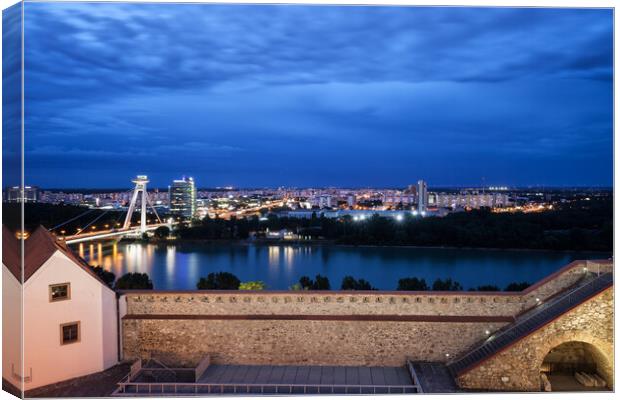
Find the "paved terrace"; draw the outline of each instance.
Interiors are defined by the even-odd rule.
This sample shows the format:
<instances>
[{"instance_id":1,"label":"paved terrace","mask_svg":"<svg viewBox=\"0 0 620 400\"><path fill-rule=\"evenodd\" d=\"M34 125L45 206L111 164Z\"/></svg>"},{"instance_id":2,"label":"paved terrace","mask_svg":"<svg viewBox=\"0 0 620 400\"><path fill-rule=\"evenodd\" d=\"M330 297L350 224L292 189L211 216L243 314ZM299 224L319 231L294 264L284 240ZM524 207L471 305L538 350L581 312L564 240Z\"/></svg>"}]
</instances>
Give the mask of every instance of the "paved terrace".
<instances>
[{"instance_id":1,"label":"paved terrace","mask_svg":"<svg viewBox=\"0 0 620 400\"><path fill-rule=\"evenodd\" d=\"M209 365L198 379L194 380L196 370L189 368L180 368L172 369L161 366L157 368L142 367L135 375L119 383L119 389L114 393L119 396L172 395L176 394L189 395L248 393L253 394L367 394L418 393L422 392L413 368L409 365L401 367L324 366L284 366L262 365Z\"/></svg>"}]
</instances>

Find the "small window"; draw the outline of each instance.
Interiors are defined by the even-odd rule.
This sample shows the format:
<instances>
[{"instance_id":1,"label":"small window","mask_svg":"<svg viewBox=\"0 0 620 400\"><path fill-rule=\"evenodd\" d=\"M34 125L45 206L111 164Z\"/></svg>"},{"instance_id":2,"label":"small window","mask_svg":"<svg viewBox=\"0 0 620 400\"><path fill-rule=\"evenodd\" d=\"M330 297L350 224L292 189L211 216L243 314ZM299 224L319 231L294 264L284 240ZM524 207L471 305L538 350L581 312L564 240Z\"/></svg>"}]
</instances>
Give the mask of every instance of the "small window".
<instances>
[{"instance_id":1,"label":"small window","mask_svg":"<svg viewBox=\"0 0 620 400\"><path fill-rule=\"evenodd\" d=\"M49 286L49 292L50 302L60 301L65 300L70 300L70 283L64 283L62 284L55 284Z\"/></svg>"},{"instance_id":2,"label":"small window","mask_svg":"<svg viewBox=\"0 0 620 400\"><path fill-rule=\"evenodd\" d=\"M61 345L64 345L79 342L80 340L80 322L72 322L70 323L63 324L60 326L61 340Z\"/></svg>"}]
</instances>

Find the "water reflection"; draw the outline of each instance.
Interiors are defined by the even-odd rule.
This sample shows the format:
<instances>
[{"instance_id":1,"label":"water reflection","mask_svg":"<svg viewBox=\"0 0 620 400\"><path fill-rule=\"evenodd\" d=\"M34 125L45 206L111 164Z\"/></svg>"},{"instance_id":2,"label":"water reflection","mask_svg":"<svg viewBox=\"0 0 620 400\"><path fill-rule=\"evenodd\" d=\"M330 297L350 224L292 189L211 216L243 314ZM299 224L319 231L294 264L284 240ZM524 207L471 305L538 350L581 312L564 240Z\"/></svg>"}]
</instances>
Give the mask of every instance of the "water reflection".
<instances>
[{"instance_id":1,"label":"water reflection","mask_svg":"<svg viewBox=\"0 0 620 400\"><path fill-rule=\"evenodd\" d=\"M279 266L280 260L280 247L278 246L269 246L268 250L269 252L269 264L270 268L276 268Z\"/></svg>"},{"instance_id":2,"label":"water reflection","mask_svg":"<svg viewBox=\"0 0 620 400\"><path fill-rule=\"evenodd\" d=\"M503 287L511 281L525 281L534 282L551 273L574 259L595 258L608 258L607 254L528 251L510 251L363 247L309 246L200 245L196 244L165 245L102 242L95 244L79 244L75 250L92 265L99 265L112 272L118 277L128 272L144 272L150 275L156 289L194 289L198 280L212 272L229 271L243 281L264 280L269 289L287 289L303 275L313 277L319 273L328 277L333 288L338 288L343 277L349 275L366 279L377 288L387 290L395 289L399 278L414 276L424 278L431 284L435 279L450 277L459 281L466 289L484 284L493 284Z\"/></svg>"}]
</instances>

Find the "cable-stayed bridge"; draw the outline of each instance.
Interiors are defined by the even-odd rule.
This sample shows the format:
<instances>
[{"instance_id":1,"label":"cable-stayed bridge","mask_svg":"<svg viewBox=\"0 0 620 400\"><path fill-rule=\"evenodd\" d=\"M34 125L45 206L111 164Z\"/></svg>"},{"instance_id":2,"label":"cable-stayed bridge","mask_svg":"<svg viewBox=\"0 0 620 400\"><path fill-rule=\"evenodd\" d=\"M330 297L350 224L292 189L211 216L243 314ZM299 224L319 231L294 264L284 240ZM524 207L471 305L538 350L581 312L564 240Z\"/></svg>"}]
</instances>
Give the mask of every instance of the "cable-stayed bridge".
<instances>
[{"instance_id":1,"label":"cable-stayed bridge","mask_svg":"<svg viewBox=\"0 0 620 400\"><path fill-rule=\"evenodd\" d=\"M72 244L102 239L117 238L131 236L140 236L146 232L155 230L162 226L166 226L170 228L178 222L171 219L167 222L163 221L150 201L147 192L146 186L149 181L146 175L139 175L131 181L134 183L133 193L124 222L121 226L115 226L109 229L88 231L86 229L104 216L109 211L106 211L99 215L72 235L65 235L64 237L66 244ZM131 222L134 211L137 210L138 200L140 204L140 224L132 226ZM58 225L50 229L50 231L55 230L93 211L89 210ZM149 206L155 215L156 219L156 223L151 223L147 218L147 210Z\"/></svg>"}]
</instances>

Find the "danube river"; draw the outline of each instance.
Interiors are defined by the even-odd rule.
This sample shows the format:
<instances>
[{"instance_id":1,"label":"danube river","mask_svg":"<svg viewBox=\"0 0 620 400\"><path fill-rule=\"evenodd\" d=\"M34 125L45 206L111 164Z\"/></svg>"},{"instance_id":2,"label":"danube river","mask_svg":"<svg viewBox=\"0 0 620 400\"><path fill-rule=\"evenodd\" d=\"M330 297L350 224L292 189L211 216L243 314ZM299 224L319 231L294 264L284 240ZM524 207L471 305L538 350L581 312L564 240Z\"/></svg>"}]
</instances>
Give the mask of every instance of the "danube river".
<instances>
[{"instance_id":1,"label":"danube river","mask_svg":"<svg viewBox=\"0 0 620 400\"><path fill-rule=\"evenodd\" d=\"M509 282L522 281L535 282L575 259L596 259L607 258L609 254L536 251L484 250L429 248L389 247L363 247L292 245L197 244L189 243L175 244L109 243L81 244L76 250L92 265L99 265L112 272L118 277L127 272L145 272L150 276L156 289L195 289L197 281L211 272L227 271L233 273L242 281L260 280L265 282L268 289L278 290L287 289L304 275L314 278L316 274L327 276L333 289L339 289L343 276L350 275L368 280L374 287L383 290L395 290L400 277L423 277L430 285L437 278L451 278L460 282L465 289L491 283L503 289Z\"/></svg>"}]
</instances>

